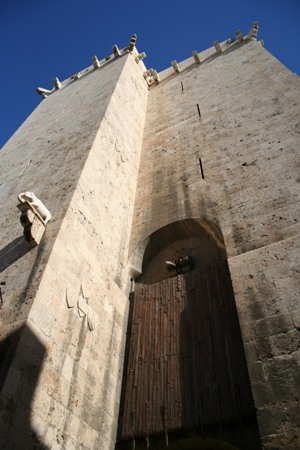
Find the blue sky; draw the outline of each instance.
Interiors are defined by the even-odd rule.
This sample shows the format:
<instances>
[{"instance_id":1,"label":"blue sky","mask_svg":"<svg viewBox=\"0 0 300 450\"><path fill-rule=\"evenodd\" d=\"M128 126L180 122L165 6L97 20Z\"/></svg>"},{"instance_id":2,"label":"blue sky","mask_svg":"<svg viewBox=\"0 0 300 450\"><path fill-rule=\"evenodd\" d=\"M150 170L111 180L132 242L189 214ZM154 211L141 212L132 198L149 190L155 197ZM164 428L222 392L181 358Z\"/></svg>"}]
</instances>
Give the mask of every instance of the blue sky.
<instances>
[{"instance_id":1,"label":"blue sky","mask_svg":"<svg viewBox=\"0 0 300 450\"><path fill-rule=\"evenodd\" d=\"M127 45L133 32L138 35L137 47L140 52L145 51L148 57L144 60L147 67L160 71L169 66L172 60L180 61L190 56L193 50L201 51L211 46L214 39L221 41L234 36L235 30L239 29L246 35L253 21L257 20L260 24L258 39L263 39L266 48L292 71L300 74L300 0L227 0L162 0L158 1L132 0L117 1L111 0L2 0L0 7L0 54L2 66L0 74L0 148L40 102L40 97L34 90L39 86L52 89L52 79L56 76L62 80L90 65L92 56L96 54L101 59L112 52L111 48L114 43L121 47Z\"/></svg>"}]
</instances>

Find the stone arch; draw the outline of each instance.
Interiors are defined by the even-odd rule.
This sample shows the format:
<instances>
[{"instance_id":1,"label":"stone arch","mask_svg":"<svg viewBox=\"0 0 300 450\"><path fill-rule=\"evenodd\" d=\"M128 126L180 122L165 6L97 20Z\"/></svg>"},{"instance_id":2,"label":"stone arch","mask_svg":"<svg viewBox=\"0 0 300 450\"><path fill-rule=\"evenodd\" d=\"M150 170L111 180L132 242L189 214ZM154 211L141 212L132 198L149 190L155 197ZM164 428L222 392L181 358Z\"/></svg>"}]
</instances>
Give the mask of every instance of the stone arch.
<instances>
[{"instance_id":1,"label":"stone arch","mask_svg":"<svg viewBox=\"0 0 300 450\"><path fill-rule=\"evenodd\" d=\"M226 258L226 253L223 235L219 227L214 222L203 217L204 218L187 218L170 223L156 230L141 241L135 248L129 260L129 272L131 276L135 281L154 282L167 277L166 269L162 264L162 259L166 255L180 255L181 249L177 247L183 244L183 250L188 250L191 245L197 248L199 244L199 240L206 240L211 251L214 248L220 258ZM150 263L152 266L157 265L157 271L160 267L160 276L155 278L153 274L156 269L150 268L152 276L143 277L149 266ZM197 268L199 265L199 255L197 255L196 262ZM207 247L206 260L209 252Z\"/></svg>"}]
</instances>

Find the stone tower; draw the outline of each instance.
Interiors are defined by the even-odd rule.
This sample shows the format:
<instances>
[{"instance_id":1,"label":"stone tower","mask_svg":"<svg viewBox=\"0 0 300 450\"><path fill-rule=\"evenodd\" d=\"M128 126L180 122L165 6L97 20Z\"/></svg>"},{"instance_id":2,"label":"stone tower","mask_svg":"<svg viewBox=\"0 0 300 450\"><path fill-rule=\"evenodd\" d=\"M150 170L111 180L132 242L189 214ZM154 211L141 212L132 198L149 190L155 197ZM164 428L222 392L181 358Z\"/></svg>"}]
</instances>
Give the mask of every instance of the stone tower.
<instances>
[{"instance_id":1,"label":"stone tower","mask_svg":"<svg viewBox=\"0 0 300 450\"><path fill-rule=\"evenodd\" d=\"M256 39L259 26L255 22L246 37L236 31L236 39L218 43L202 53L194 52L190 58L163 71L147 70L135 46L135 35L126 48L113 47L113 54L104 60L93 59L93 65L61 83L56 77L53 90L37 89L44 99L1 151L0 191L2 207L0 259L1 287L1 434L1 449L32 448L100 449L127 448L187 448L299 449L299 327L299 182L297 154L299 146L299 79L267 52ZM48 223L43 207L52 213Z\"/></svg>"}]
</instances>

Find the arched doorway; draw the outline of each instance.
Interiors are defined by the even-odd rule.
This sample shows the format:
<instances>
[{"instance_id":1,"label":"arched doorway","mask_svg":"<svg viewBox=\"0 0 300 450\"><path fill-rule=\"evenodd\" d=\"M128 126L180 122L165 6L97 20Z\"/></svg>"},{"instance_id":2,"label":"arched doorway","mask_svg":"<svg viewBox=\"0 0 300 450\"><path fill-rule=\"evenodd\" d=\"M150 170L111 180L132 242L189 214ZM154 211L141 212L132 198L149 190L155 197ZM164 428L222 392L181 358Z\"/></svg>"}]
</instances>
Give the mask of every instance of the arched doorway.
<instances>
[{"instance_id":1,"label":"arched doorway","mask_svg":"<svg viewBox=\"0 0 300 450\"><path fill-rule=\"evenodd\" d=\"M241 336L224 244L221 233L215 225L203 220L188 219L168 225L154 233L149 240L143 256L142 274L137 281L135 292L131 294L131 306L119 425L119 448L131 448L125 446L132 442L135 448L165 448L180 442L188 432L196 433L199 441L188 441L192 448L200 448L200 437L204 437L214 439L224 439L227 443L245 449L260 449L255 413L248 376Z\"/></svg>"}]
</instances>

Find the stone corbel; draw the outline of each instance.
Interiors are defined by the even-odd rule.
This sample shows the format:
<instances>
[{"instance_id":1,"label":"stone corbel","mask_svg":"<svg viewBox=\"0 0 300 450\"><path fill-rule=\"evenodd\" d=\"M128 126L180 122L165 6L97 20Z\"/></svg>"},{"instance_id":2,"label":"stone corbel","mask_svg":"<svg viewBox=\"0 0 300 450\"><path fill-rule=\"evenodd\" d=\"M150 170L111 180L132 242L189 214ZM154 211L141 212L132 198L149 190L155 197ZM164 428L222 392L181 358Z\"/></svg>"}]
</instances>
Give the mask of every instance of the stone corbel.
<instances>
[{"instance_id":1,"label":"stone corbel","mask_svg":"<svg viewBox=\"0 0 300 450\"><path fill-rule=\"evenodd\" d=\"M92 58L93 65L94 69L96 69L100 67L100 61L98 59L96 55L95 54Z\"/></svg>"},{"instance_id":2,"label":"stone corbel","mask_svg":"<svg viewBox=\"0 0 300 450\"><path fill-rule=\"evenodd\" d=\"M60 81L56 76L53 80L55 90L61 89L62 87L62 85Z\"/></svg>"},{"instance_id":3,"label":"stone corbel","mask_svg":"<svg viewBox=\"0 0 300 450\"><path fill-rule=\"evenodd\" d=\"M147 53L143 52L139 54L135 57L135 60L137 64L141 61L146 58L146 54Z\"/></svg>"},{"instance_id":4,"label":"stone corbel","mask_svg":"<svg viewBox=\"0 0 300 450\"><path fill-rule=\"evenodd\" d=\"M156 83L159 83L160 81L159 75L158 74L156 70L152 69L150 69L150 73Z\"/></svg>"},{"instance_id":5,"label":"stone corbel","mask_svg":"<svg viewBox=\"0 0 300 450\"><path fill-rule=\"evenodd\" d=\"M116 44L112 46L113 53L115 58L121 56L121 53L117 45Z\"/></svg>"},{"instance_id":6,"label":"stone corbel","mask_svg":"<svg viewBox=\"0 0 300 450\"><path fill-rule=\"evenodd\" d=\"M20 219L21 223L24 228L23 232L25 240L35 245L39 244L42 238L45 231L47 222L51 219L51 214L41 201L31 192L25 192L20 194L18 198L20 202L17 206L21 213Z\"/></svg>"},{"instance_id":7,"label":"stone corbel","mask_svg":"<svg viewBox=\"0 0 300 450\"><path fill-rule=\"evenodd\" d=\"M151 68L143 73L143 75L148 85L149 86L153 84L154 83L159 83L160 81L159 75L158 75L157 71Z\"/></svg>"},{"instance_id":8,"label":"stone corbel","mask_svg":"<svg viewBox=\"0 0 300 450\"><path fill-rule=\"evenodd\" d=\"M222 49L218 41L219 40L215 40L213 43L216 51L216 53L220 54L222 53Z\"/></svg>"},{"instance_id":9,"label":"stone corbel","mask_svg":"<svg viewBox=\"0 0 300 450\"><path fill-rule=\"evenodd\" d=\"M180 73L180 68L176 60L175 60L171 62L173 68L176 73Z\"/></svg>"},{"instance_id":10,"label":"stone corbel","mask_svg":"<svg viewBox=\"0 0 300 450\"><path fill-rule=\"evenodd\" d=\"M240 30L236 30L235 33L236 37L239 42L241 42L245 39L244 38Z\"/></svg>"},{"instance_id":11,"label":"stone corbel","mask_svg":"<svg viewBox=\"0 0 300 450\"><path fill-rule=\"evenodd\" d=\"M131 53L134 50L137 38L137 35L135 34L134 33L131 37L130 43L128 44L127 48Z\"/></svg>"},{"instance_id":12,"label":"stone corbel","mask_svg":"<svg viewBox=\"0 0 300 450\"><path fill-rule=\"evenodd\" d=\"M199 55L197 51L198 50L194 50L192 53L193 58L196 64L201 64L201 60Z\"/></svg>"},{"instance_id":13,"label":"stone corbel","mask_svg":"<svg viewBox=\"0 0 300 450\"><path fill-rule=\"evenodd\" d=\"M70 77L72 78L70 79L74 80L78 80L82 76L80 72L78 72Z\"/></svg>"},{"instance_id":14,"label":"stone corbel","mask_svg":"<svg viewBox=\"0 0 300 450\"><path fill-rule=\"evenodd\" d=\"M252 26L248 34L248 39L253 40L257 40L257 37L258 33L259 25L257 21L256 21L254 22L253 22Z\"/></svg>"},{"instance_id":15,"label":"stone corbel","mask_svg":"<svg viewBox=\"0 0 300 450\"><path fill-rule=\"evenodd\" d=\"M36 92L44 98L45 98L49 95L50 95L52 91L50 91L50 90L39 87L36 90Z\"/></svg>"}]
</instances>

